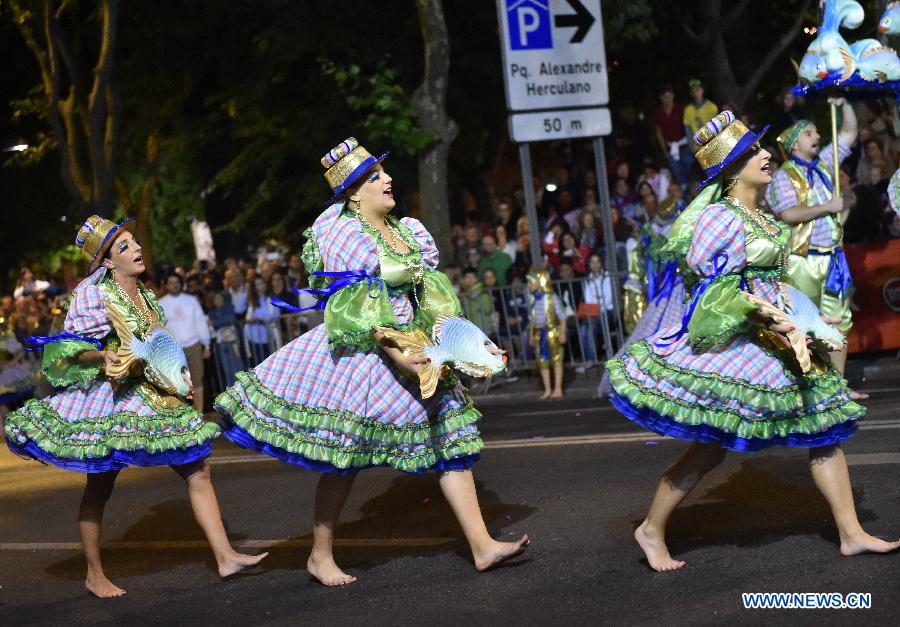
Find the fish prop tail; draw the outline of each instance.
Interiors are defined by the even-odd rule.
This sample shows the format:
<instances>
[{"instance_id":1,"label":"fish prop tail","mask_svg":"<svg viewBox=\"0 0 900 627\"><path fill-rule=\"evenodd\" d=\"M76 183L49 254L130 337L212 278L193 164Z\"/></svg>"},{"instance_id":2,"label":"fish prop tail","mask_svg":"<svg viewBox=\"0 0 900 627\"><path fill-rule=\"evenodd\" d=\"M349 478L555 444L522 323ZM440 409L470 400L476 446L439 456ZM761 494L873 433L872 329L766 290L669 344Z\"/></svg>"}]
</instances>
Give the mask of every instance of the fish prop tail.
<instances>
[{"instance_id":1,"label":"fish prop tail","mask_svg":"<svg viewBox=\"0 0 900 627\"><path fill-rule=\"evenodd\" d=\"M127 373L131 365L137 358L133 351L135 338L128 326L122 313L108 300L104 300L104 304L110 315L113 327L120 341L120 345L117 351L117 356L119 359L119 363L109 367L106 370L107 375L114 378L121 376Z\"/></svg>"},{"instance_id":2,"label":"fish prop tail","mask_svg":"<svg viewBox=\"0 0 900 627\"><path fill-rule=\"evenodd\" d=\"M787 333L787 339L797 359L799 365L803 373L808 373L812 368L811 356L806 343L806 336L794 327L793 330ZM770 317L775 322L781 324L793 324L787 313L763 299L749 292L741 290L741 295L754 305L760 313Z\"/></svg>"},{"instance_id":3,"label":"fish prop tail","mask_svg":"<svg viewBox=\"0 0 900 627\"><path fill-rule=\"evenodd\" d=\"M432 339L421 329L417 328L410 331L400 331L387 327L378 327L377 330L402 350L416 356L425 355L425 349L434 346ZM421 393L423 399L428 399L434 394L443 370L442 364L433 361L418 365L418 374Z\"/></svg>"}]
</instances>

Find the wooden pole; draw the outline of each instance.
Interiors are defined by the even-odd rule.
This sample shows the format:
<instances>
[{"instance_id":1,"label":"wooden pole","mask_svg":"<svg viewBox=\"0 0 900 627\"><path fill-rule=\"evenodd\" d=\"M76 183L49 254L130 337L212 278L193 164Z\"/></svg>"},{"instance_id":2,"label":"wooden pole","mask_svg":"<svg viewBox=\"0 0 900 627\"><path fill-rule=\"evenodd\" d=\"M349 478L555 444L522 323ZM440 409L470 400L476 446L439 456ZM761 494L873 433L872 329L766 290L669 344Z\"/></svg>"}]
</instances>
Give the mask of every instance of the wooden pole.
<instances>
[{"instance_id":1,"label":"wooden pole","mask_svg":"<svg viewBox=\"0 0 900 627\"><path fill-rule=\"evenodd\" d=\"M833 102L830 104L831 114L831 125L834 175L833 177L834 185L834 195L840 196L840 185L839 168L840 164L839 157L838 134L837 125L837 107Z\"/></svg>"}]
</instances>

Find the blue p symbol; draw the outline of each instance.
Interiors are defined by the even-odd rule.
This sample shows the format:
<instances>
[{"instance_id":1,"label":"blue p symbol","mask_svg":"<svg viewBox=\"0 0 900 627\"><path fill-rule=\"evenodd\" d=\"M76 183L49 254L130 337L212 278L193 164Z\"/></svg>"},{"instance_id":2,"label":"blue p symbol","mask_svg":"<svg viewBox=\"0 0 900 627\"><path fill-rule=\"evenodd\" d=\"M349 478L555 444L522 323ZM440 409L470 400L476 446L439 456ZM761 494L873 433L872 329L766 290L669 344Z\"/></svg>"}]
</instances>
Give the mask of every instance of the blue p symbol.
<instances>
[{"instance_id":1,"label":"blue p symbol","mask_svg":"<svg viewBox=\"0 0 900 627\"><path fill-rule=\"evenodd\" d=\"M506 0L506 4L508 27L511 49L518 50L552 49L552 24L549 5L549 0Z\"/></svg>"}]
</instances>

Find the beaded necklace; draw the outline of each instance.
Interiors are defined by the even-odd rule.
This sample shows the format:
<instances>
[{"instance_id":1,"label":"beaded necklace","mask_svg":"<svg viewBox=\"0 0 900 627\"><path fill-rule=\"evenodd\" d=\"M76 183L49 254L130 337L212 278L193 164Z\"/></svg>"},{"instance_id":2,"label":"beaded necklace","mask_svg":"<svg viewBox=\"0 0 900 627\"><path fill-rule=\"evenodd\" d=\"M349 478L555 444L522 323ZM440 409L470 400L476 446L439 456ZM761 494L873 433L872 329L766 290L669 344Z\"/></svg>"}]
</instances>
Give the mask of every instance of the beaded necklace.
<instances>
[{"instance_id":1,"label":"beaded necklace","mask_svg":"<svg viewBox=\"0 0 900 627\"><path fill-rule=\"evenodd\" d=\"M147 302L140 289L137 290L138 296L137 300L132 298L115 278L112 278L111 283L114 289L121 298L127 302L132 303L140 319L144 324L146 330L153 324L153 315Z\"/></svg>"},{"instance_id":2,"label":"beaded necklace","mask_svg":"<svg viewBox=\"0 0 900 627\"><path fill-rule=\"evenodd\" d=\"M724 198L736 207L747 217L755 223L769 235L774 236L780 234L780 229L774 221L766 216L757 208L752 209L748 207L735 197L729 195Z\"/></svg>"},{"instance_id":3,"label":"beaded necklace","mask_svg":"<svg viewBox=\"0 0 900 627\"><path fill-rule=\"evenodd\" d=\"M385 217L384 221L391 238L389 242L380 229L375 228L362 214L357 206L354 213L361 222L378 236L381 241L393 252L397 255L410 273L412 277L413 285L412 293L417 309L420 305L418 295L418 291L416 286L424 281L424 265L421 259L417 262L413 260L413 248L402 236L398 229ZM403 240L409 250L403 253L397 246L397 240Z\"/></svg>"},{"instance_id":4,"label":"beaded necklace","mask_svg":"<svg viewBox=\"0 0 900 627\"><path fill-rule=\"evenodd\" d=\"M402 237L394 225L392 225L385 217L385 225L387 230L391 237L390 241L385 238L383 232L375 227L363 216L361 212L357 209L354 213L360 221L370 229L380 234L382 239L385 243L392 251L401 256L407 255L413 250L407 245L411 250L405 253L400 250L397 243Z\"/></svg>"}]
</instances>

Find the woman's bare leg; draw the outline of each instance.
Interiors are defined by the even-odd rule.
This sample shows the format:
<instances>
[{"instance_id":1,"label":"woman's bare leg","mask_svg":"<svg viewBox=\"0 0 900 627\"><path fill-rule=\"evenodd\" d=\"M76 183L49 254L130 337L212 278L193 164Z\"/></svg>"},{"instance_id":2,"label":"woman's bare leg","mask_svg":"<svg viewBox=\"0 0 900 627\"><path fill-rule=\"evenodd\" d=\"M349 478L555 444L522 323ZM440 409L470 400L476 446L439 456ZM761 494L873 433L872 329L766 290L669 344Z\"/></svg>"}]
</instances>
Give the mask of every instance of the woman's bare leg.
<instances>
[{"instance_id":1,"label":"woman's bare leg","mask_svg":"<svg viewBox=\"0 0 900 627\"><path fill-rule=\"evenodd\" d=\"M446 472L441 475L440 484L443 493L454 512L472 551L476 569L480 571L486 570L506 560L521 554L529 544L528 535L523 535L517 542L500 542L493 539L487 531L479 505L472 472L468 470Z\"/></svg>"},{"instance_id":2,"label":"woman's bare leg","mask_svg":"<svg viewBox=\"0 0 900 627\"><path fill-rule=\"evenodd\" d=\"M110 498L119 470L100 473L87 473L87 480L79 511L79 530L87 567L85 586L91 593L100 598L106 598L122 596L127 592L110 582L103 571L100 555L100 542L102 521L106 502Z\"/></svg>"},{"instance_id":3,"label":"woman's bare leg","mask_svg":"<svg viewBox=\"0 0 900 627\"><path fill-rule=\"evenodd\" d=\"M678 569L685 565L684 561L676 560L671 557L665 543L665 530L668 519L671 514L696 485L701 478L725 459L726 450L717 444L705 444L694 442L686 450L665 472L662 477L646 518L635 531L634 537L645 553L651 567L658 572L663 572Z\"/></svg>"},{"instance_id":4,"label":"woman's bare leg","mask_svg":"<svg viewBox=\"0 0 900 627\"><path fill-rule=\"evenodd\" d=\"M809 449L810 467L816 485L828 502L838 528L841 545L840 550L842 555L853 555L869 552L886 553L900 548L900 540L889 542L874 537L866 533L859 523L855 508L846 459L840 446L834 445L826 447Z\"/></svg>"},{"instance_id":5,"label":"woman's bare leg","mask_svg":"<svg viewBox=\"0 0 900 627\"><path fill-rule=\"evenodd\" d=\"M336 564L333 553L334 530L342 510L356 477L356 473L341 475L326 472L321 474L317 487L315 502L313 539L313 546L307 565L309 574L326 586L344 585L355 582L357 578L343 572Z\"/></svg>"},{"instance_id":6,"label":"woman's bare leg","mask_svg":"<svg viewBox=\"0 0 900 627\"><path fill-rule=\"evenodd\" d=\"M208 458L191 463L172 467L187 483L190 502L196 519L204 532L214 554L220 576L226 577L256 565L269 554L267 553L253 556L239 553L230 545L222 520L215 492L211 483L210 468Z\"/></svg>"}]
</instances>

